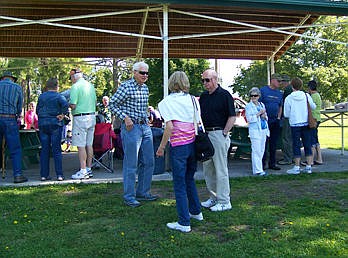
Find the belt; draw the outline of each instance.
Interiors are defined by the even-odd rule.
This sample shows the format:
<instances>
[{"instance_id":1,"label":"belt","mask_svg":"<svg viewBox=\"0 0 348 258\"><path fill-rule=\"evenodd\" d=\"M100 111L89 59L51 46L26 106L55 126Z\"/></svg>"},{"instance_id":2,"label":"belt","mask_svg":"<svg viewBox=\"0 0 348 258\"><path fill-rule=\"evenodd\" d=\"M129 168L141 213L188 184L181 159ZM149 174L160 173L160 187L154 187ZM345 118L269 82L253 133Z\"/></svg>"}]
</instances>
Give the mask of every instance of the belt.
<instances>
[{"instance_id":1,"label":"belt","mask_svg":"<svg viewBox=\"0 0 348 258\"><path fill-rule=\"evenodd\" d=\"M76 116L82 116L91 115L95 115L95 112L90 112L92 113L84 113L76 114L72 115L75 117Z\"/></svg>"},{"instance_id":2,"label":"belt","mask_svg":"<svg viewBox=\"0 0 348 258\"><path fill-rule=\"evenodd\" d=\"M13 114L0 114L0 117L15 118L17 116Z\"/></svg>"},{"instance_id":3,"label":"belt","mask_svg":"<svg viewBox=\"0 0 348 258\"><path fill-rule=\"evenodd\" d=\"M211 131L224 130L222 127L206 127L206 129L205 127L206 131Z\"/></svg>"},{"instance_id":4,"label":"belt","mask_svg":"<svg viewBox=\"0 0 348 258\"><path fill-rule=\"evenodd\" d=\"M147 124L147 123L146 119L142 118L138 118L140 119L130 119L132 120L134 124Z\"/></svg>"}]
</instances>

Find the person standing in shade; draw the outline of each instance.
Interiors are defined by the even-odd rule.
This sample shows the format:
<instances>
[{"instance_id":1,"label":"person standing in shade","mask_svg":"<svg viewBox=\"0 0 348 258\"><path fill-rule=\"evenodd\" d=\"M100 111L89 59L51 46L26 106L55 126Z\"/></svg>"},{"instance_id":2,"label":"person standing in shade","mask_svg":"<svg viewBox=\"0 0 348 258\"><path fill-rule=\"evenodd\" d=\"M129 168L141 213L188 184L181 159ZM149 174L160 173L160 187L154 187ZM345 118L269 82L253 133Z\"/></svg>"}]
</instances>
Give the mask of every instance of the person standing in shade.
<instances>
[{"instance_id":1,"label":"person standing in shade","mask_svg":"<svg viewBox=\"0 0 348 258\"><path fill-rule=\"evenodd\" d=\"M22 110L23 98L23 94L22 89L17 83L16 85L17 78L13 76L11 72L5 71L0 78L0 139L6 138L5 139L10 155L12 161L13 175L14 179L14 183L23 183L29 180L22 174L21 159L22 161L22 153L19 134L19 127L17 121L20 117Z\"/></svg>"},{"instance_id":2,"label":"person standing in shade","mask_svg":"<svg viewBox=\"0 0 348 258\"><path fill-rule=\"evenodd\" d=\"M98 114L99 114L103 116L105 124L106 123L112 123L112 117L111 112L109 108L109 97L107 96L103 96L102 101L102 105L101 103L99 107Z\"/></svg>"},{"instance_id":3,"label":"person standing in shade","mask_svg":"<svg viewBox=\"0 0 348 258\"><path fill-rule=\"evenodd\" d=\"M65 98L57 92L59 87L57 78L50 78L46 84L46 91L39 96L36 112L38 115L38 121L40 140L42 148L40 155L40 169L41 181L45 181L50 179L49 173L50 171L49 165L50 157L50 150L52 153L54 160L56 176L58 181L63 181L64 177L62 167L61 138L63 127L63 121L64 115L68 113L68 103Z\"/></svg>"},{"instance_id":4,"label":"person standing in shade","mask_svg":"<svg viewBox=\"0 0 348 258\"><path fill-rule=\"evenodd\" d=\"M153 138L151 129L148 124L147 111L148 107L149 91L145 83L148 79L148 65L144 62L138 62L133 65L133 78L122 83L118 88L115 94L111 97L109 105L111 112L117 116L122 121L121 128L121 136L124 154L123 163L123 179L124 193L123 198L126 205L132 207L137 207L141 205L140 201L154 201L159 197L151 194L150 191L152 179L152 175L154 170L154 159ZM138 183L136 188L136 175L138 175Z\"/></svg>"},{"instance_id":5,"label":"person standing in shade","mask_svg":"<svg viewBox=\"0 0 348 258\"><path fill-rule=\"evenodd\" d=\"M284 108L284 116L289 118L289 122L291 127L292 132L293 152L295 166L291 169L286 171L289 174L299 174L300 171L301 148L303 145L306 158L307 164L304 172L309 174L312 173L311 166L313 159L311 148L311 130L308 126L308 113L307 100L311 110L315 110L316 106L309 94L306 93L301 90L303 85L302 80L298 78L294 78L291 82L294 91L285 99Z\"/></svg>"},{"instance_id":6,"label":"person standing in shade","mask_svg":"<svg viewBox=\"0 0 348 258\"><path fill-rule=\"evenodd\" d=\"M172 74L169 79L169 89L171 93L160 102L158 106L160 113L164 119L165 123L165 130L160 145L157 150L156 154L163 157L165 148L170 138L170 149L174 188L178 218L178 222L167 223L167 227L171 229L183 232L191 232L190 217L202 222L203 218L201 211L200 203L194 179L194 175L197 169L197 162L195 156L195 147L194 143L195 137L195 129L194 120L200 121L200 111L199 104L196 99L189 94L190 83L186 74L180 70Z\"/></svg>"},{"instance_id":7,"label":"person standing in shade","mask_svg":"<svg viewBox=\"0 0 348 258\"><path fill-rule=\"evenodd\" d=\"M313 159L314 165L322 165L323 163L322 155L320 145L318 138L318 128L321 122L321 116L320 112L322 104L321 96L320 95L317 90L317 82L313 80L312 80L308 82L308 84L309 92L311 96L314 103L315 103L316 107L312 112L313 116L317 121L317 127L311 130L311 141L312 147ZM315 160L314 157L315 157L317 158Z\"/></svg>"},{"instance_id":8,"label":"person standing in shade","mask_svg":"<svg viewBox=\"0 0 348 258\"><path fill-rule=\"evenodd\" d=\"M289 165L293 164L293 156L292 143L291 128L289 123L289 119L283 116L282 117L282 128L281 133L282 145L282 149L283 159L279 160L277 163L280 165ZM281 75L282 79L280 84L283 89L284 89L283 98L283 105L285 101L285 98L293 92L292 85L291 87L290 81L290 77L287 75Z\"/></svg>"},{"instance_id":9,"label":"person standing in shade","mask_svg":"<svg viewBox=\"0 0 348 258\"><path fill-rule=\"evenodd\" d=\"M36 103L34 102L30 102L28 106L28 111L26 111L25 116L24 118L25 122L26 129L38 129L38 116L35 109L36 107Z\"/></svg>"},{"instance_id":10,"label":"person standing in shade","mask_svg":"<svg viewBox=\"0 0 348 258\"><path fill-rule=\"evenodd\" d=\"M83 78L83 72L79 69L72 69L70 72L70 77L73 84L70 91L70 107L72 111L73 118L72 133L72 145L78 147L78 155L80 163L80 170L71 176L72 179L88 179L93 176L91 168L93 155L93 146L94 132L96 121L95 113L96 111L96 93L93 85Z\"/></svg>"},{"instance_id":11,"label":"person standing in shade","mask_svg":"<svg viewBox=\"0 0 348 258\"><path fill-rule=\"evenodd\" d=\"M249 103L245 106L246 116L248 123L249 136L251 141L251 145L252 153L251 152L252 160L252 170L254 175L265 176L266 174L263 168L262 163L262 158L264 154L265 148L265 143L269 132L267 120L268 120L267 113L264 104L258 101L260 97L261 92L257 87L253 87L249 92L249 95L251 99Z\"/></svg>"},{"instance_id":12,"label":"person standing in shade","mask_svg":"<svg viewBox=\"0 0 348 258\"><path fill-rule=\"evenodd\" d=\"M202 120L209 137L213 145L215 152L214 156L210 160L203 162L203 172L207 187L210 195L209 199L201 203L203 207L208 208L212 211L223 211L231 209L229 176L227 162L228 151L230 144L229 132L235 123L236 117L234 102L232 95L218 84L218 76L215 70L209 69L202 73L202 82L206 90L201 95L199 100L201 111Z\"/></svg>"},{"instance_id":13,"label":"person standing in shade","mask_svg":"<svg viewBox=\"0 0 348 258\"><path fill-rule=\"evenodd\" d=\"M270 135L267 139L265 149L268 149L269 153L268 168L274 170L280 170L280 167L276 166L276 155L277 143L280 133L280 120L282 112L283 94L279 89L280 84L282 77L278 74L272 74L271 77L270 85L265 86L260 89L261 93L261 96L259 100L261 102L265 105L268 118L268 126L270 131ZM267 152L266 150L263 159L263 166L264 168L266 163L267 157Z\"/></svg>"}]
</instances>

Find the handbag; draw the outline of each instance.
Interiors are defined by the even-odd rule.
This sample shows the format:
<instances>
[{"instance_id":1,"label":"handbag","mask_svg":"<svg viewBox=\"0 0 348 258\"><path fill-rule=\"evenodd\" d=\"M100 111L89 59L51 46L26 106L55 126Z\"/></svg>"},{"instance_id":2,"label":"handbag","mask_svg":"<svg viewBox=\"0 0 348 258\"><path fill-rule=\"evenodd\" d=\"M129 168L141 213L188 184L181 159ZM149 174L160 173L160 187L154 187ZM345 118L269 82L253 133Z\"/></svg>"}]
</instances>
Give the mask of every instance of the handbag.
<instances>
[{"instance_id":1,"label":"handbag","mask_svg":"<svg viewBox=\"0 0 348 258\"><path fill-rule=\"evenodd\" d=\"M210 140L207 132L205 131L203 123L200 116L200 118L201 128L198 128L198 124L196 120L196 114L198 110L198 108L195 101L193 96L191 96L192 104L193 102L194 112L194 124L196 133L195 140L195 149L196 159L199 161L204 162L212 158L214 154L214 149L213 145Z\"/></svg>"},{"instance_id":2,"label":"handbag","mask_svg":"<svg viewBox=\"0 0 348 258\"><path fill-rule=\"evenodd\" d=\"M308 127L312 129L317 128L317 122L315 118L314 118L312 113L311 110L308 100L308 97L306 93L305 93L307 101L307 105L308 117Z\"/></svg>"}]
</instances>

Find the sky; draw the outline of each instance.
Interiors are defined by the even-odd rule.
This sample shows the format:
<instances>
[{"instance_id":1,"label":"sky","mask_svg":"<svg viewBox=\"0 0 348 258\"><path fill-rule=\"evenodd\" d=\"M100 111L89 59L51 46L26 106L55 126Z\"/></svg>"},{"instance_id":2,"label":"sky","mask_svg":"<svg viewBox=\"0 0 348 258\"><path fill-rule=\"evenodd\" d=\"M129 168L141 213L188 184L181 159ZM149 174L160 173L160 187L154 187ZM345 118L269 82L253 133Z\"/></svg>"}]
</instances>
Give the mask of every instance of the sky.
<instances>
[{"instance_id":1,"label":"sky","mask_svg":"<svg viewBox=\"0 0 348 258\"><path fill-rule=\"evenodd\" d=\"M222 87L226 88L234 82L234 77L239 74L240 70L237 66L242 65L243 67L247 67L251 64L251 60L228 59L218 59L217 62L218 62L218 66L217 71L219 75L222 80L221 85ZM214 67L215 69L215 59L209 59L212 68Z\"/></svg>"}]
</instances>

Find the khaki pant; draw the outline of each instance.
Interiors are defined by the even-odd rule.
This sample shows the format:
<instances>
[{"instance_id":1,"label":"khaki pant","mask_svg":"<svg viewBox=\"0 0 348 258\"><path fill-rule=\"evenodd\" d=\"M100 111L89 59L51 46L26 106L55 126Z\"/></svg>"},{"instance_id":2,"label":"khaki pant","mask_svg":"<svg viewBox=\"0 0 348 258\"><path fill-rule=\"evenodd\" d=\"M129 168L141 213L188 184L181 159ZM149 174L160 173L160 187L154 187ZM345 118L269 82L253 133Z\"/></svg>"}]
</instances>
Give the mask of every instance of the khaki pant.
<instances>
[{"instance_id":1,"label":"khaki pant","mask_svg":"<svg viewBox=\"0 0 348 258\"><path fill-rule=\"evenodd\" d=\"M208 190L212 199L216 199L218 203L225 204L230 203L230 190L228 168L227 154L230 146L230 138L223 135L222 130L218 130L209 132L209 137L214 147L215 153L213 158L203 163L203 172L207 187Z\"/></svg>"}]
</instances>

